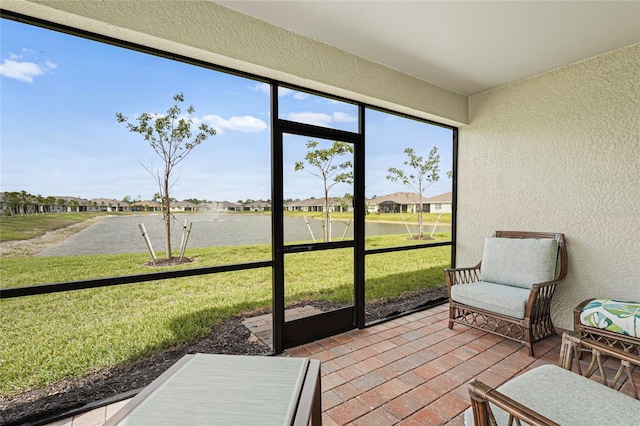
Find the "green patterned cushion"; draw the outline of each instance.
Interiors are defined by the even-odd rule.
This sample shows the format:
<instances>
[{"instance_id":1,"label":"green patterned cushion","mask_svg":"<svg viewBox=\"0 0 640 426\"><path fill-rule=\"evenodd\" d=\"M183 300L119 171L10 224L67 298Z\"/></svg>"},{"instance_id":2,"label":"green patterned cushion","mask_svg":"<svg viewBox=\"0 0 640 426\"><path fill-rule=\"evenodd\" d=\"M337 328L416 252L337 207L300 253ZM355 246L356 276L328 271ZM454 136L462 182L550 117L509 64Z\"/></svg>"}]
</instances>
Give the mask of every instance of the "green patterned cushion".
<instances>
[{"instance_id":1,"label":"green patterned cushion","mask_svg":"<svg viewBox=\"0 0 640 426\"><path fill-rule=\"evenodd\" d=\"M581 324L634 337L640 337L640 303L636 302L615 300L616 299L595 299L586 305L582 310L580 317Z\"/></svg>"}]
</instances>

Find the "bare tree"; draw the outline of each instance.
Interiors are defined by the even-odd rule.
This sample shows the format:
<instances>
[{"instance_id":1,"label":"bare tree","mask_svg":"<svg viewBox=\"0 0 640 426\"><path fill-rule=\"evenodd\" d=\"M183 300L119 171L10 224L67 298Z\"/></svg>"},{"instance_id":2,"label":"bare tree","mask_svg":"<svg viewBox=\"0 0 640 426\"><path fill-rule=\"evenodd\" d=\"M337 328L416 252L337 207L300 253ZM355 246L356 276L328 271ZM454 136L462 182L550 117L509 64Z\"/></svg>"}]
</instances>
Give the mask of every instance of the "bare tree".
<instances>
[{"instance_id":1,"label":"bare tree","mask_svg":"<svg viewBox=\"0 0 640 426\"><path fill-rule=\"evenodd\" d=\"M421 240L424 236L423 229L423 195L425 190L434 182L440 180L439 171L440 156L436 147L434 146L431 150L427 159L425 159L421 156L417 155L412 148L406 148L404 151L409 158L402 163L412 170L406 171L391 166L388 170L387 180L397 182L397 181L419 193L419 205L418 209L419 215L419 234L417 238Z\"/></svg>"},{"instance_id":2,"label":"bare tree","mask_svg":"<svg viewBox=\"0 0 640 426\"><path fill-rule=\"evenodd\" d=\"M125 123L128 130L133 133L139 133L149 144L158 156L163 160L164 170L154 170L143 165L148 172L153 176L158 184L162 207L165 230L165 238L166 260L171 259L171 213L170 206L171 202L170 191L173 185L171 178L174 167L178 164L197 146L209 137L216 134L215 129L203 123L197 129L195 136L192 131L193 119L181 117L182 112L180 105L184 100L184 94L180 93L173 96L174 104L167 110L166 115L143 113L132 122L120 113L115 113L118 123ZM193 114L196 110L190 105L186 111L188 115Z\"/></svg>"},{"instance_id":3,"label":"bare tree","mask_svg":"<svg viewBox=\"0 0 640 426\"><path fill-rule=\"evenodd\" d=\"M322 179L324 190L324 241L328 242L330 238L329 233L329 225L330 204L329 193L334 186L340 183L353 183L353 164L350 159L341 163L333 163L346 154L353 154L353 145L343 142L335 141L330 148L320 149L316 149L320 142L310 140L306 145L309 150L305 156L305 161L315 171L309 171L309 173ZM305 169L305 162L295 162L295 171L300 171Z\"/></svg>"}]
</instances>

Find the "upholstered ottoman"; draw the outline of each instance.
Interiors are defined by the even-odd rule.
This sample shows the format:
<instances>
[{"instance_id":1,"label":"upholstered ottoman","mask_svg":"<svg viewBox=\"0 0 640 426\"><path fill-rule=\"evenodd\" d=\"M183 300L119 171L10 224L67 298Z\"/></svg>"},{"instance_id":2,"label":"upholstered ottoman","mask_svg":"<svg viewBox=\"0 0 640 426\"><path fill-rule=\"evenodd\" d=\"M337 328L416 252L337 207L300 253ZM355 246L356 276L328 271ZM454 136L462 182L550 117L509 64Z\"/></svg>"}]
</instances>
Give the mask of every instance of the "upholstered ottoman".
<instances>
[{"instance_id":1,"label":"upholstered ottoman","mask_svg":"<svg viewBox=\"0 0 640 426\"><path fill-rule=\"evenodd\" d=\"M562 340L559 364L538 366L515 377L495 389L475 378L468 386L471 406L464 414L465 425L484 426L529 425L570 426L595 425L636 426L640 424L640 400L639 389L640 357L589 339L583 339L570 332L564 332ZM579 368L578 356L583 353L590 353L589 369Z\"/></svg>"},{"instance_id":2,"label":"upholstered ottoman","mask_svg":"<svg viewBox=\"0 0 640 426\"><path fill-rule=\"evenodd\" d=\"M599 298L601 299L588 299L579 304L574 310L574 330L579 336L588 338L625 351L640 355L640 302L616 300L618 299Z\"/></svg>"},{"instance_id":3,"label":"upholstered ottoman","mask_svg":"<svg viewBox=\"0 0 640 426\"><path fill-rule=\"evenodd\" d=\"M497 391L543 416L563 426L592 425L622 425L626 426L637 425L640 420L640 401L606 386L556 365L542 365L520 375L498 387ZM507 412L490 404L498 426L508 425L509 416ZM476 425L471 407L464 412L464 421L466 426Z\"/></svg>"}]
</instances>

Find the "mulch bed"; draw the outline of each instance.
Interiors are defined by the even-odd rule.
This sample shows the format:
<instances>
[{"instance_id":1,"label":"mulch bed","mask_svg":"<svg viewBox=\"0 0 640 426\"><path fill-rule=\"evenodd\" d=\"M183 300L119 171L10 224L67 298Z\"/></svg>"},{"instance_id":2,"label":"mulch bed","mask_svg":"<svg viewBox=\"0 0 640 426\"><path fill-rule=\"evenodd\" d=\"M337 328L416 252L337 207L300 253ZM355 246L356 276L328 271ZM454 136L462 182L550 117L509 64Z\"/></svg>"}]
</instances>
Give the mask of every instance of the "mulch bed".
<instances>
[{"instance_id":1,"label":"mulch bed","mask_svg":"<svg viewBox=\"0 0 640 426\"><path fill-rule=\"evenodd\" d=\"M250 332L242 323L245 317L237 316L228 319L214 327L208 335L196 342L175 347L148 358L112 368L94 372L79 378L63 380L47 387L0 399L0 425L5 426L32 424L41 424L42 419L50 419L67 411L81 408L87 404L114 397L127 392L145 387L187 353L204 353L250 355L263 355L271 352L270 348L252 338ZM414 308L420 305L446 296L446 288L439 288L413 293L394 300L381 303L367 303L366 308L366 321L370 322L391 316ZM326 302L306 301L296 305L311 305L325 311L333 309L340 306ZM265 312L252 312L249 316L260 315Z\"/></svg>"}]
</instances>

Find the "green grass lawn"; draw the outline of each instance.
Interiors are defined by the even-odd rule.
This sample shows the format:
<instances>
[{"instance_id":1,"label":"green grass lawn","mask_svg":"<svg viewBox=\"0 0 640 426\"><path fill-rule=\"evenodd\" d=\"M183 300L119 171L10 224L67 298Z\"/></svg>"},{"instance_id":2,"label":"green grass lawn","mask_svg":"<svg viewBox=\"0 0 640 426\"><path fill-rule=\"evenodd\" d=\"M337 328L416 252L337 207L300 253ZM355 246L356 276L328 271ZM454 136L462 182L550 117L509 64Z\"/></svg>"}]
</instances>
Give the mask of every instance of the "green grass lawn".
<instances>
[{"instance_id":1,"label":"green grass lawn","mask_svg":"<svg viewBox=\"0 0 640 426\"><path fill-rule=\"evenodd\" d=\"M54 230L82 222L99 215L99 213L53 213L49 214L36 214L9 216L0 215L0 241L25 240L39 236L49 231Z\"/></svg>"},{"instance_id":2,"label":"green grass lawn","mask_svg":"<svg viewBox=\"0 0 640 426\"><path fill-rule=\"evenodd\" d=\"M148 356L177 344L194 341L208 333L212 326L235 314L271 308L271 268L258 269L67 292L0 300L0 397L42 387L62 379L81 376L97 369L106 368ZM46 257L12 257L0 258L1 287L10 287L150 272L149 268L142 265L148 260L148 253L134 254ZM450 247L436 247L426 249L371 255L366 257L366 301L393 298L407 292L445 284L442 268L449 267ZM337 249L286 256L286 303L304 300L324 300L353 303L353 249ZM188 249L188 256L196 259L195 267L271 259L271 245L246 246ZM406 240L406 235L373 237L366 242L375 246L398 245L396 239ZM450 238L449 234L437 235L442 241Z\"/></svg>"}]
</instances>

